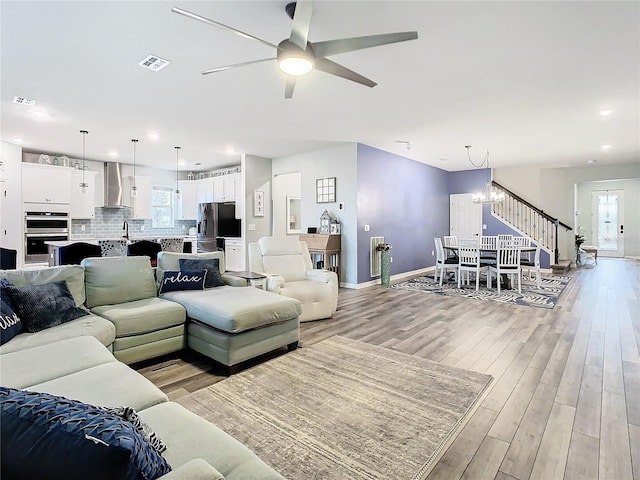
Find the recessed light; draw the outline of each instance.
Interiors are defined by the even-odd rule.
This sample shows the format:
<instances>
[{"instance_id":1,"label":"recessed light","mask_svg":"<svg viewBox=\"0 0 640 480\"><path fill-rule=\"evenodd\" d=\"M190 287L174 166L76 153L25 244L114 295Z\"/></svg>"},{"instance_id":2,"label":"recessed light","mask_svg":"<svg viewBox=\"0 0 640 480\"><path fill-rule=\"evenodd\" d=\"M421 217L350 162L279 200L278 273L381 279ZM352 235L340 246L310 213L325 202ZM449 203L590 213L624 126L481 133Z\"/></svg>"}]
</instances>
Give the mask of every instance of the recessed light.
<instances>
[{"instance_id":1,"label":"recessed light","mask_svg":"<svg viewBox=\"0 0 640 480\"><path fill-rule=\"evenodd\" d=\"M117 158L118 156L118 152L116 151L110 151L109 153L108 151L108 156L112 158Z\"/></svg>"},{"instance_id":2,"label":"recessed light","mask_svg":"<svg viewBox=\"0 0 640 480\"><path fill-rule=\"evenodd\" d=\"M608 144L604 144L606 145L602 145L602 149L604 150L608 150L612 148L612 146Z\"/></svg>"},{"instance_id":3,"label":"recessed light","mask_svg":"<svg viewBox=\"0 0 640 480\"><path fill-rule=\"evenodd\" d=\"M231 146L229 146L225 148L225 153L230 154L232 154L236 153L234 148Z\"/></svg>"},{"instance_id":4,"label":"recessed light","mask_svg":"<svg viewBox=\"0 0 640 480\"><path fill-rule=\"evenodd\" d=\"M605 110L601 110L600 113L601 116L608 116L613 113L613 110L609 109L603 109Z\"/></svg>"},{"instance_id":5,"label":"recessed light","mask_svg":"<svg viewBox=\"0 0 640 480\"><path fill-rule=\"evenodd\" d=\"M149 55L137 64L154 71L158 71L166 67L171 62L165 59L163 59L155 55Z\"/></svg>"},{"instance_id":6,"label":"recessed light","mask_svg":"<svg viewBox=\"0 0 640 480\"><path fill-rule=\"evenodd\" d=\"M592 159L593 160L588 160L587 162L588 164L592 164L596 163L596 160Z\"/></svg>"},{"instance_id":7,"label":"recessed light","mask_svg":"<svg viewBox=\"0 0 640 480\"><path fill-rule=\"evenodd\" d=\"M185 165L186 163L186 161L185 160L181 160L177 163L179 163L179 165Z\"/></svg>"},{"instance_id":8,"label":"recessed light","mask_svg":"<svg viewBox=\"0 0 640 480\"><path fill-rule=\"evenodd\" d=\"M147 137L152 140L158 140L159 136L158 134L154 132L151 132L147 134Z\"/></svg>"},{"instance_id":9,"label":"recessed light","mask_svg":"<svg viewBox=\"0 0 640 480\"><path fill-rule=\"evenodd\" d=\"M46 112L42 111L36 111L32 114L38 118L43 118L47 116Z\"/></svg>"},{"instance_id":10,"label":"recessed light","mask_svg":"<svg viewBox=\"0 0 640 480\"><path fill-rule=\"evenodd\" d=\"M36 100L27 98L25 97L18 96L14 96L13 101L14 104L17 104L29 106L33 106L37 103Z\"/></svg>"},{"instance_id":11,"label":"recessed light","mask_svg":"<svg viewBox=\"0 0 640 480\"><path fill-rule=\"evenodd\" d=\"M14 138L11 140L15 143L21 144L23 141L23 139L21 138Z\"/></svg>"}]
</instances>

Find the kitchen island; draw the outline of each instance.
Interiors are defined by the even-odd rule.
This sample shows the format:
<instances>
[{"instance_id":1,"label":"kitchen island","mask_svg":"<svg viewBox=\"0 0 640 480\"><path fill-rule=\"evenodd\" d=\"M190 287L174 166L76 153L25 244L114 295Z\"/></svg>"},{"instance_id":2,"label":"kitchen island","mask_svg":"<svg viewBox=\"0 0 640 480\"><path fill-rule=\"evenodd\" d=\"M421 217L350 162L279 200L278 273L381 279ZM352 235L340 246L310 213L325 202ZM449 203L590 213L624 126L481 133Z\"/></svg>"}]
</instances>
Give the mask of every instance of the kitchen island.
<instances>
[{"instance_id":1,"label":"kitchen island","mask_svg":"<svg viewBox=\"0 0 640 480\"><path fill-rule=\"evenodd\" d=\"M44 243L48 246L48 252L49 266L55 266L60 265L60 248L79 243L84 243L97 246L106 241L113 242L123 242L124 245L131 244L141 240L148 240L160 243L164 240L173 240L182 239L184 242L184 251L189 252L197 252L197 238L193 236L167 235L162 235L158 236L132 236L128 238L122 237L85 238L80 238L63 241L48 241Z\"/></svg>"}]
</instances>

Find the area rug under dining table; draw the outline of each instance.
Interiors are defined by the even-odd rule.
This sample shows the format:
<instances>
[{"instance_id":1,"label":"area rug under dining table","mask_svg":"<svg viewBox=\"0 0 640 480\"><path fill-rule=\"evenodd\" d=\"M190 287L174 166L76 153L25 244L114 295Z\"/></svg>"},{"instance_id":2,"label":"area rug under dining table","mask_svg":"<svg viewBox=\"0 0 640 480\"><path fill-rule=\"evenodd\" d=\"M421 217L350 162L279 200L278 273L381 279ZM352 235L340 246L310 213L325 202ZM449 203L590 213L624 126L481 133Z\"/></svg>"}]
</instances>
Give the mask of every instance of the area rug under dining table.
<instances>
[{"instance_id":1,"label":"area rug under dining table","mask_svg":"<svg viewBox=\"0 0 640 480\"><path fill-rule=\"evenodd\" d=\"M468 285L463 285L459 289L456 282L451 278L444 281L441 287L431 274L392 285L391 288L425 292L441 295L499 302L501 303L554 309L560 295L570 281L570 277L550 275L541 277L541 284L538 288L534 280L522 280L521 293L514 289L508 289L502 288L499 294L494 281L491 289L486 288L486 276L482 275L480 281L480 287L478 291L475 290L475 280Z\"/></svg>"},{"instance_id":2,"label":"area rug under dining table","mask_svg":"<svg viewBox=\"0 0 640 480\"><path fill-rule=\"evenodd\" d=\"M491 381L492 376L448 366L392 350L337 336L266 362L178 400L182 405L212 422L252 449L259 457L290 480L377 479L417 480L425 477L440 452L457 433Z\"/></svg>"}]
</instances>

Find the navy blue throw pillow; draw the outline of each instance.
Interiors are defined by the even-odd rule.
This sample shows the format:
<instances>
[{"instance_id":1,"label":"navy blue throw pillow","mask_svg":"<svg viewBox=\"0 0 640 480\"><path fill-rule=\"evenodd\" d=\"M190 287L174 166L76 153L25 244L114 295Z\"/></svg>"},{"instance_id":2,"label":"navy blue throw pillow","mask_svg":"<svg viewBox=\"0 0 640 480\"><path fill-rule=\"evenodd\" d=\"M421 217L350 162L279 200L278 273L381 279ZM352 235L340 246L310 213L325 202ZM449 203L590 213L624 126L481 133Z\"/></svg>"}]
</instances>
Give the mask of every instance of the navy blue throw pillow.
<instances>
[{"instance_id":1,"label":"navy blue throw pillow","mask_svg":"<svg viewBox=\"0 0 640 480\"><path fill-rule=\"evenodd\" d=\"M22 479L109 480L115 479L134 480L154 480L171 471L171 467L161 455L144 441L142 436L131 423L98 407L44 393L24 391L0 387L0 403L2 427L0 431L1 451L1 478Z\"/></svg>"},{"instance_id":2,"label":"navy blue throw pillow","mask_svg":"<svg viewBox=\"0 0 640 480\"><path fill-rule=\"evenodd\" d=\"M200 290L204 289L206 274L206 270L193 271L180 271L165 271L163 277L160 288L159 294L173 291L190 290Z\"/></svg>"},{"instance_id":3,"label":"navy blue throw pillow","mask_svg":"<svg viewBox=\"0 0 640 480\"><path fill-rule=\"evenodd\" d=\"M13 306L28 332L34 333L70 321L88 314L86 310L76 307L75 301L68 288L66 281L60 281L40 285L18 286L11 285L6 287L11 299Z\"/></svg>"},{"instance_id":4,"label":"navy blue throw pillow","mask_svg":"<svg viewBox=\"0 0 640 480\"><path fill-rule=\"evenodd\" d=\"M219 266L219 258L201 259L185 258L179 260L180 268L186 270L198 270L205 269L207 273L205 284L205 288L210 288L226 285L222 279Z\"/></svg>"},{"instance_id":5,"label":"navy blue throw pillow","mask_svg":"<svg viewBox=\"0 0 640 480\"><path fill-rule=\"evenodd\" d=\"M25 330L20 319L14 310L8 291L7 291L5 287L12 284L6 279L0 279L0 345L4 344Z\"/></svg>"}]
</instances>

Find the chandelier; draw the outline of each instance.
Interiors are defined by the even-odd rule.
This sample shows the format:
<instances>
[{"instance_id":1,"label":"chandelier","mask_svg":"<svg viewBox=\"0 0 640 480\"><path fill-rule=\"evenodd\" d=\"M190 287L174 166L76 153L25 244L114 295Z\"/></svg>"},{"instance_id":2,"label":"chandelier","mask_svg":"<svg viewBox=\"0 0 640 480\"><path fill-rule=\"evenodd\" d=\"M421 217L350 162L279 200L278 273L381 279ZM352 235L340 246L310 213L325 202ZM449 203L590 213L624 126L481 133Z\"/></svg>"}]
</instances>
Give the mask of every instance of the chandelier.
<instances>
[{"instance_id":1,"label":"chandelier","mask_svg":"<svg viewBox=\"0 0 640 480\"><path fill-rule=\"evenodd\" d=\"M488 170L488 180L483 191L472 193L472 199L473 203L482 204L494 204L503 202L505 199L505 193L492 186L491 181L491 170L489 164L489 153L488 149L482 162L478 165L471 160L470 153L471 144L464 147L466 148L469 161L475 168L481 168L486 166Z\"/></svg>"}]
</instances>

